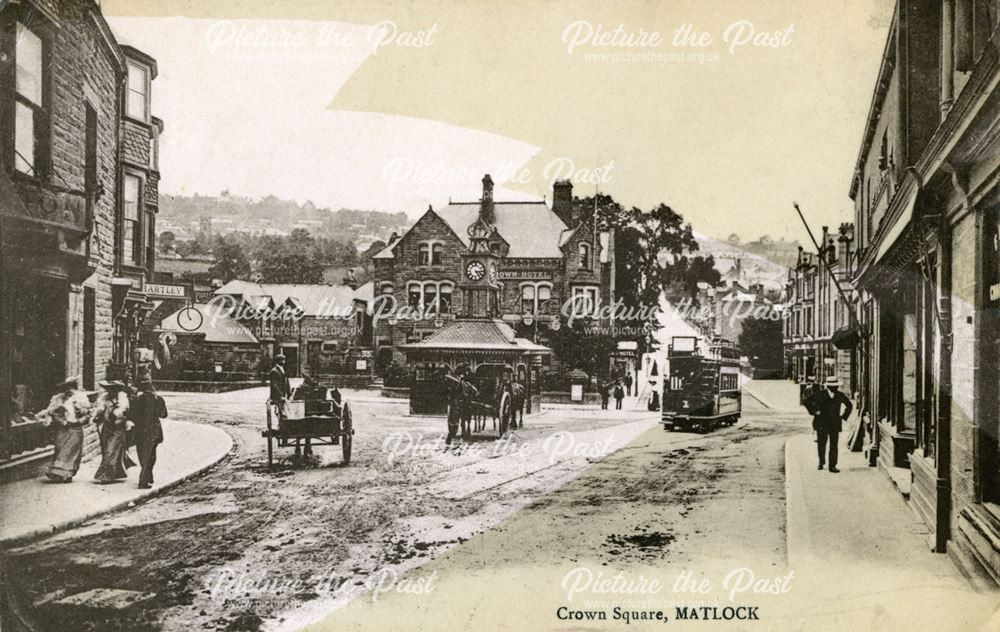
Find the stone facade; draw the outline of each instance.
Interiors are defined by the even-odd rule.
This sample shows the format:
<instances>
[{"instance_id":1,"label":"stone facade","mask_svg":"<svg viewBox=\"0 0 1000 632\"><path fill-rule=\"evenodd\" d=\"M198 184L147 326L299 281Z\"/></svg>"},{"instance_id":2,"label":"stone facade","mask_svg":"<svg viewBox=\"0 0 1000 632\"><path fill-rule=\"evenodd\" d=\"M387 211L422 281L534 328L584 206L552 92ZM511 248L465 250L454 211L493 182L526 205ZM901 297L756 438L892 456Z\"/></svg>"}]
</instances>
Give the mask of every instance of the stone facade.
<instances>
[{"instance_id":1,"label":"stone facade","mask_svg":"<svg viewBox=\"0 0 1000 632\"><path fill-rule=\"evenodd\" d=\"M931 530L929 549L948 553L969 577L985 586L1000 583L1000 445L998 441L1000 362L998 309L1000 296L1000 191L998 187L1000 127L1000 4L993 0L945 0L939 4L898 1L851 190L858 229L857 312L864 323L861 408L873 418L869 458L897 479L909 480L909 501Z\"/></svg>"},{"instance_id":2,"label":"stone facade","mask_svg":"<svg viewBox=\"0 0 1000 632\"><path fill-rule=\"evenodd\" d=\"M601 240L589 223L578 222L569 181L555 183L553 208L541 202L502 202L492 200L492 180L485 176L483 200L472 203L451 203L441 210L429 209L403 236L391 238L388 246L373 258L375 309L375 345L379 370L392 363L404 366L406 359L399 346L427 338L464 311L466 301L460 288L465 274L460 253L467 251L467 228L482 215L491 218L496 230L490 240L490 248L499 255L497 279L501 285L498 316L517 330L517 334L544 344L555 321L564 324L563 306L574 296L585 296L592 291L594 305L612 302L613 253L601 251ZM398 318L389 318L390 305L396 308ZM385 310L380 317L380 304Z\"/></svg>"},{"instance_id":3,"label":"stone facade","mask_svg":"<svg viewBox=\"0 0 1000 632\"><path fill-rule=\"evenodd\" d=\"M5 342L0 354L0 465L13 467L44 452L50 437L30 422L30 413L45 405L54 385L67 376L78 376L87 389L103 378L115 352L114 279L120 275L121 170L122 110L126 57L100 13L99 5L91 0L51 0L41 4L25 0L3 3L0 14L0 143L0 237L3 259L0 268L0 336ZM139 286L148 271L144 266L134 271ZM36 77L21 84L14 80L19 66L24 77ZM27 34L17 43L17 33Z\"/></svg>"}]
</instances>

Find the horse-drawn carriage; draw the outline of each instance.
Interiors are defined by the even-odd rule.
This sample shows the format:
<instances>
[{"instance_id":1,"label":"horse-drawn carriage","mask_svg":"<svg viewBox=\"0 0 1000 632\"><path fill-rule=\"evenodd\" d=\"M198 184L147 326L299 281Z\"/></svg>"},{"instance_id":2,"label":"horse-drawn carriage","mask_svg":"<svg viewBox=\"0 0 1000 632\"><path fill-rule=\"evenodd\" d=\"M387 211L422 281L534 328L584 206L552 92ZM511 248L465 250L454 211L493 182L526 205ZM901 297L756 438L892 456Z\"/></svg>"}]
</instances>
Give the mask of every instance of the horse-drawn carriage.
<instances>
[{"instance_id":1,"label":"horse-drawn carriage","mask_svg":"<svg viewBox=\"0 0 1000 632\"><path fill-rule=\"evenodd\" d=\"M450 380L452 385L449 391L449 420L456 414L462 426L462 436L468 438L472 432L482 432L485 428L487 418L492 418L494 431L501 437L511 428L523 427L526 389L524 385L516 381L513 368L506 364L480 364L474 372L465 367L459 367L455 375L446 375L445 379Z\"/></svg>"},{"instance_id":2,"label":"horse-drawn carriage","mask_svg":"<svg viewBox=\"0 0 1000 632\"><path fill-rule=\"evenodd\" d=\"M297 455L303 450L309 454L313 445L340 445L342 449L342 461L344 465L350 464L354 430L351 409L348 403L343 402L339 390L324 387L310 379L293 390L290 400L279 402L267 401L266 406L266 428L261 435L267 439L268 467L272 466L274 443L279 447L295 447Z\"/></svg>"}]
</instances>

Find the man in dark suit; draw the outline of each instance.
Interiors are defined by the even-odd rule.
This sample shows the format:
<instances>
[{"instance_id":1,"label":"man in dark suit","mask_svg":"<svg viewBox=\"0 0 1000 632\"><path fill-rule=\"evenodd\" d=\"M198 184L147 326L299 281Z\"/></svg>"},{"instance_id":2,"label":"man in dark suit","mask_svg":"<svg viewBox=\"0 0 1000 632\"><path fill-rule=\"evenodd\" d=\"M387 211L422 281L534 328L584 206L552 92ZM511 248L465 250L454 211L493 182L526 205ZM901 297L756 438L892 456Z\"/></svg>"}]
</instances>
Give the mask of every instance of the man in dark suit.
<instances>
[{"instance_id":1,"label":"man in dark suit","mask_svg":"<svg viewBox=\"0 0 1000 632\"><path fill-rule=\"evenodd\" d=\"M849 399L839 389L839 380L832 375L825 382L826 389L815 392L806 399L805 406L813 418L813 428L817 434L817 444L819 460L818 469L823 470L826 459L827 444L829 441L829 472L837 473L838 444L839 434L842 429L842 422L850 416L853 407Z\"/></svg>"},{"instance_id":2,"label":"man in dark suit","mask_svg":"<svg viewBox=\"0 0 1000 632\"><path fill-rule=\"evenodd\" d=\"M156 460L156 451L158 446L163 440L163 435L161 419L166 417L168 413L163 398L154 391L152 381L147 378L138 383L139 394L130 404L127 417L134 423L133 434L141 468L138 487L145 490L153 486L153 470Z\"/></svg>"}]
</instances>

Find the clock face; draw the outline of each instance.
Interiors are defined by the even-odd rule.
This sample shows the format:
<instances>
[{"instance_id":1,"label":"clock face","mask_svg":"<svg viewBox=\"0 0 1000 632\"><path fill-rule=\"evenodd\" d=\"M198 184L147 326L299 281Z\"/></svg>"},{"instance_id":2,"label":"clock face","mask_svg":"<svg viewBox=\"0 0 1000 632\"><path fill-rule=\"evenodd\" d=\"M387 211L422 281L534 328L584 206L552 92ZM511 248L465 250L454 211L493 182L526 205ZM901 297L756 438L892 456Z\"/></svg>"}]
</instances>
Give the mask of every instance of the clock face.
<instances>
[{"instance_id":1,"label":"clock face","mask_svg":"<svg viewBox=\"0 0 1000 632\"><path fill-rule=\"evenodd\" d=\"M466 269L466 274L469 279L475 281L481 280L485 273L485 267L482 262L474 261L469 263Z\"/></svg>"}]
</instances>

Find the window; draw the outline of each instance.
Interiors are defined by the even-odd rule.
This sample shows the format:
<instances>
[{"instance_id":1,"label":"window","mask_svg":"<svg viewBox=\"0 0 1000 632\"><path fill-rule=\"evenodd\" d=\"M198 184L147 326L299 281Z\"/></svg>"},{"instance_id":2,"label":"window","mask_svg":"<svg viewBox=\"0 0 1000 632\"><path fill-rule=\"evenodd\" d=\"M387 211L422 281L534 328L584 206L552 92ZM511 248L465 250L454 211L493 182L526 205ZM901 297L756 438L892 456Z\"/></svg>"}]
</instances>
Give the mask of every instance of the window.
<instances>
[{"instance_id":1,"label":"window","mask_svg":"<svg viewBox=\"0 0 1000 632\"><path fill-rule=\"evenodd\" d=\"M394 293L394 287L392 283L386 282L381 284L381 294L390 295Z\"/></svg>"},{"instance_id":2,"label":"window","mask_svg":"<svg viewBox=\"0 0 1000 632\"><path fill-rule=\"evenodd\" d=\"M158 170L158 132L154 129L151 133L149 144L149 168L152 170Z\"/></svg>"},{"instance_id":3,"label":"window","mask_svg":"<svg viewBox=\"0 0 1000 632\"><path fill-rule=\"evenodd\" d=\"M418 264L422 266L433 265L442 265L443 244L435 242L428 241L420 243L419 247Z\"/></svg>"},{"instance_id":4,"label":"window","mask_svg":"<svg viewBox=\"0 0 1000 632\"><path fill-rule=\"evenodd\" d=\"M545 302L551 298L551 285L547 283L521 283L521 309L522 313L530 313L534 314L539 313L546 308Z\"/></svg>"},{"instance_id":5,"label":"window","mask_svg":"<svg viewBox=\"0 0 1000 632\"><path fill-rule=\"evenodd\" d=\"M98 177L97 160L97 129L98 125L96 109L88 102L85 107L85 189L88 194L92 194L96 190Z\"/></svg>"},{"instance_id":6,"label":"window","mask_svg":"<svg viewBox=\"0 0 1000 632\"><path fill-rule=\"evenodd\" d=\"M439 296L439 313L450 313L452 304L452 295L453 289L451 283L442 283L440 287Z\"/></svg>"},{"instance_id":7,"label":"window","mask_svg":"<svg viewBox=\"0 0 1000 632\"><path fill-rule=\"evenodd\" d=\"M15 153L13 162L16 170L29 175L38 175L43 171L42 166L43 150L42 143L45 126L43 61L44 47L42 39L19 21L16 26L16 36L15 55L16 60L14 142Z\"/></svg>"},{"instance_id":8,"label":"window","mask_svg":"<svg viewBox=\"0 0 1000 632\"><path fill-rule=\"evenodd\" d=\"M124 178L123 213L122 238L122 261L129 264L138 266L142 247L142 237L140 221L141 189L141 180L137 175L126 174Z\"/></svg>"},{"instance_id":9,"label":"window","mask_svg":"<svg viewBox=\"0 0 1000 632\"><path fill-rule=\"evenodd\" d=\"M411 309L419 309L421 302L421 285L418 283L413 283L408 286L408 304Z\"/></svg>"},{"instance_id":10,"label":"window","mask_svg":"<svg viewBox=\"0 0 1000 632\"><path fill-rule=\"evenodd\" d=\"M426 310L430 313L436 313L437 305L438 288L436 284L428 283L423 286L423 304Z\"/></svg>"},{"instance_id":11,"label":"window","mask_svg":"<svg viewBox=\"0 0 1000 632\"><path fill-rule=\"evenodd\" d=\"M126 114L130 117L144 121L148 120L148 71L145 67L129 62L128 66L127 87Z\"/></svg>"},{"instance_id":12,"label":"window","mask_svg":"<svg viewBox=\"0 0 1000 632\"><path fill-rule=\"evenodd\" d=\"M591 268L590 251L590 245L586 243L579 243L579 267L584 268Z\"/></svg>"},{"instance_id":13,"label":"window","mask_svg":"<svg viewBox=\"0 0 1000 632\"><path fill-rule=\"evenodd\" d=\"M523 285L521 292L521 309L522 313L534 313L536 305L535 301L536 299L536 289L534 285Z\"/></svg>"},{"instance_id":14,"label":"window","mask_svg":"<svg viewBox=\"0 0 1000 632\"><path fill-rule=\"evenodd\" d=\"M155 260L155 245L156 241L155 224L155 213L151 210L147 210L144 215L146 232L146 238L144 243L145 249L143 263L148 269Z\"/></svg>"},{"instance_id":15,"label":"window","mask_svg":"<svg viewBox=\"0 0 1000 632\"><path fill-rule=\"evenodd\" d=\"M595 287L573 287L573 313L576 317L587 316L591 316L595 314L598 306L598 289Z\"/></svg>"}]
</instances>

